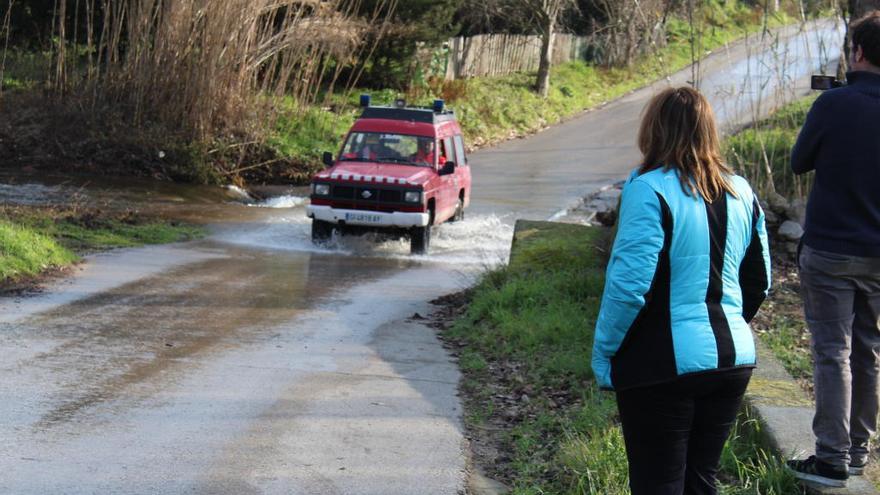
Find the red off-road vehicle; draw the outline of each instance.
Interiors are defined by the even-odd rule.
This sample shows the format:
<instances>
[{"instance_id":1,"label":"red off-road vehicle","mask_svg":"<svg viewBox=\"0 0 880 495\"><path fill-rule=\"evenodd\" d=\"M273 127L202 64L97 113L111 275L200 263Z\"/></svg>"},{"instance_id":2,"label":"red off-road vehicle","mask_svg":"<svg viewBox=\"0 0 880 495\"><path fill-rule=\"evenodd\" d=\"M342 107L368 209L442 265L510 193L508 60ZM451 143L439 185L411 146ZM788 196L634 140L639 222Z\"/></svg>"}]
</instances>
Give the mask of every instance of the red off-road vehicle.
<instances>
[{"instance_id":1,"label":"red off-road vehicle","mask_svg":"<svg viewBox=\"0 0 880 495\"><path fill-rule=\"evenodd\" d=\"M462 220L470 199L471 177L460 128L452 111L444 109L442 100L438 100L432 108L407 107L401 100L392 107L370 106L368 97L362 97L363 113L352 126L336 161L330 153L324 153L324 162L329 168L312 177L310 203L306 211L312 220L312 240L319 244L330 238L334 229L341 234L356 234L372 231L410 237L412 254L428 252L432 227L446 221Z\"/></svg>"}]
</instances>

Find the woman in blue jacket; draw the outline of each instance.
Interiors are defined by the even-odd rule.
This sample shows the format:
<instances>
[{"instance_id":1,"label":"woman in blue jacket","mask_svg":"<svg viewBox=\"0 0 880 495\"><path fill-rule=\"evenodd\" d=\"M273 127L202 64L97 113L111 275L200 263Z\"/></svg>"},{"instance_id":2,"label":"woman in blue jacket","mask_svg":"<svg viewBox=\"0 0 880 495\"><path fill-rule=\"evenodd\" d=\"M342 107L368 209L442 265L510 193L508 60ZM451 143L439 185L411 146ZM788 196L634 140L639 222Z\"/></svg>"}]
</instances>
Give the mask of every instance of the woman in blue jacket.
<instances>
[{"instance_id":1,"label":"woman in blue jacket","mask_svg":"<svg viewBox=\"0 0 880 495\"><path fill-rule=\"evenodd\" d=\"M592 365L596 380L604 389L615 389L629 463L632 494L714 494L720 454L735 418L756 361L754 341L748 324L766 296L770 281L769 253L763 213L749 185L723 162L714 117L708 101L695 90L684 87L667 89L653 98L646 108L637 139L644 163L632 174L623 189L618 227L607 271L605 289L595 331Z\"/></svg>"}]
</instances>

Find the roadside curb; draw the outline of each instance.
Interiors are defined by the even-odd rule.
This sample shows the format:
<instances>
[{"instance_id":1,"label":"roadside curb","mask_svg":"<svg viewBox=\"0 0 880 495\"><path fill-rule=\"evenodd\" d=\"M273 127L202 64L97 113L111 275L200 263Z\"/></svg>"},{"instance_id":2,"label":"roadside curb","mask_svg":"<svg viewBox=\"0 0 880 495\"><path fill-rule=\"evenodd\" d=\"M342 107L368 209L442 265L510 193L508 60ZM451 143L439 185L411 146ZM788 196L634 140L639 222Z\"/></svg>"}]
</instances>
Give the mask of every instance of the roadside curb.
<instances>
[{"instance_id":1,"label":"roadside curb","mask_svg":"<svg viewBox=\"0 0 880 495\"><path fill-rule=\"evenodd\" d=\"M746 393L746 401L763 425L770 445L778 452L787 458L801 458L811 454L814 450L814 437L812 431L812 422L814 410L814 403L770 351L760 340L756 339L758 363ZM876 495L880 493L864 476L850 476L847 488L836 488L822 487L811 484L805 484L809 493L825 495Z\"/></svg>"}]
</instances>

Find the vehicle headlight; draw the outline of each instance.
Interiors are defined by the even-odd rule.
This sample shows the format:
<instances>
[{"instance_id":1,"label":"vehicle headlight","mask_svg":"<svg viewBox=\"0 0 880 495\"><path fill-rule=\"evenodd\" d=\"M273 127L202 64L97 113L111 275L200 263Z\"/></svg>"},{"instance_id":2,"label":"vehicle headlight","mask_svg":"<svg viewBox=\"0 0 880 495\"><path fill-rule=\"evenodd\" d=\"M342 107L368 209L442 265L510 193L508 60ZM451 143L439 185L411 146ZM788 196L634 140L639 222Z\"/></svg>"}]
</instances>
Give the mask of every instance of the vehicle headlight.
<instances>
[{"instance_id":1,"label":"vehicle headlight","mask_svg":"<svg viewBox=\"0 0 880 495\"><path fill-rule=\"evenodd\" d=\"M404 201L407 202L417 203L421 202L421 191L406 191L404 197Z\"/></svg>"},{"instance_id":2,"label":"vehicle headlight","mask_svg":"<svg viewBox=\"0 0 880 495\"><path fill-rule=\"evenodd\" d=\"M330 194L330 184L312 184L312 190L313 194L320 196L326 196Z\"/></svg>"}]
</instances>

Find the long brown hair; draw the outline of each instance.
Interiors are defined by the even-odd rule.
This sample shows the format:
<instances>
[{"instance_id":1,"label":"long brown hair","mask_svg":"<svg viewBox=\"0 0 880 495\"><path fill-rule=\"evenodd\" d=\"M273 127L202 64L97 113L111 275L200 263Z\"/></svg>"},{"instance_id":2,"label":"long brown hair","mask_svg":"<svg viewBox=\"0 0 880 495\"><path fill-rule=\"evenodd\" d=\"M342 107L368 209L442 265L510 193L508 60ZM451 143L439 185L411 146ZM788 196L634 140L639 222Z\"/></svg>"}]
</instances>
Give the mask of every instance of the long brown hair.
<instances>
[{"instance_id":1,"label":"long brown hair","mask_svg":"<svg viewBox=\"0 0 880 495\"><path fill-rule=\"evenodd\" d=\"M687 195L698 194L707 202L713 202L726 192L736 196L728 178L733 173L723 160L720 149L720 142L712 109L705 97L697 91L689 87L667 88L653 97L646 107L639 131L638 144L643 156L643 164L639 170L640 174L662 167L666 170L677 169L682 188Z\"/></svg>"}]
</instances>

